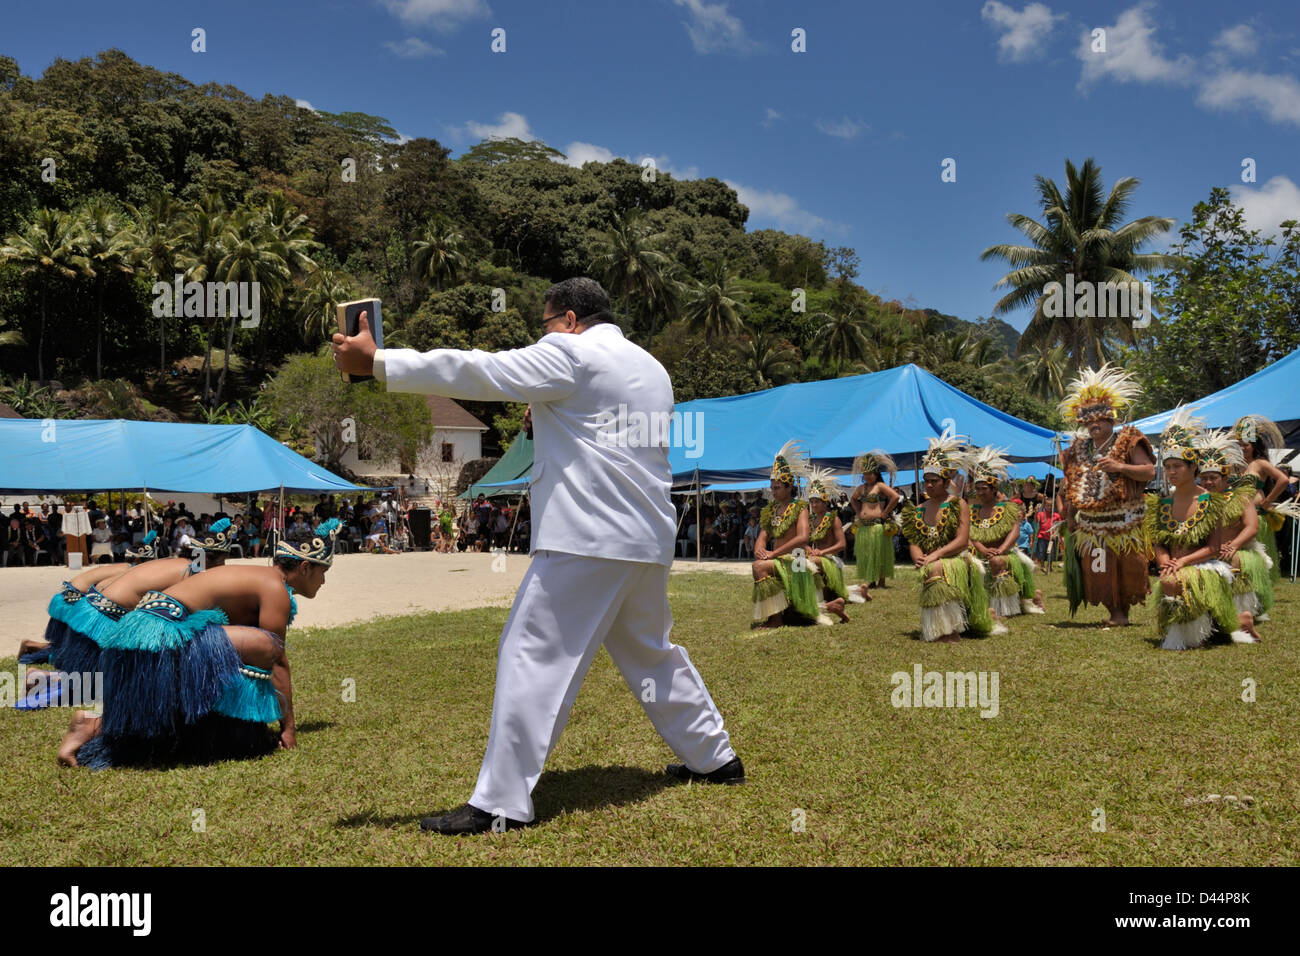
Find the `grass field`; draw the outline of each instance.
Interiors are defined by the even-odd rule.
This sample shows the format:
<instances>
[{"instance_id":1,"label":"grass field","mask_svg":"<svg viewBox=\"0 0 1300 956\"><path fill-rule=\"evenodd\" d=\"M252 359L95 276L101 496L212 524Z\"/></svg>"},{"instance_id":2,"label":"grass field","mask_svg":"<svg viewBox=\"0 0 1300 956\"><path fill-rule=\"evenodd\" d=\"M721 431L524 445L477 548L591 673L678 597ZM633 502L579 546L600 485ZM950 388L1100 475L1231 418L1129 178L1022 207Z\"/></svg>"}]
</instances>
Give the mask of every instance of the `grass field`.
<instances>
[{"instance_id":1,"label":"grass field","mask_svg":"<svg viewBox=\"0 0 1300 956\"><path fill-rule=\"evenodd\" d=\"M1060 576L1042 576L1049 614L1011 620L1011 634L953 645L921 644L914 571L901 575L869 605L850 607L851 625L750 632L748 579L705 572L670 578L676 641L687 647L722 712L750 779L746 787L670 786L662 767L673 758L602 651L535 793L536 827L472 838L435 837L416 831L417 817L461 805L472 791L487 734L502 608L393 619L366 626L290 634L300 746L260 761L154 771L61 770L53 757L69 711L0 712L0 745L9 764L0 779L0 864L312 864L874 864L1293 865L1300 861L1300 785L1296 773L1300 696L1300 588L1284 583L1263 644L1174 653L1156 649L1151 611L1139 610L1132 629L1103 631L1067 621ZM894 708L890 675L920 664L926 670L997 671L1000 712L985 720L976 709ZM344 703L342 687L354 679L356 702ZM1245 679L1254 680L1255 702L1242 701ZM1085 608L1079 621L1098 620L1105 611Z\"/></svg>"}]
</instances>

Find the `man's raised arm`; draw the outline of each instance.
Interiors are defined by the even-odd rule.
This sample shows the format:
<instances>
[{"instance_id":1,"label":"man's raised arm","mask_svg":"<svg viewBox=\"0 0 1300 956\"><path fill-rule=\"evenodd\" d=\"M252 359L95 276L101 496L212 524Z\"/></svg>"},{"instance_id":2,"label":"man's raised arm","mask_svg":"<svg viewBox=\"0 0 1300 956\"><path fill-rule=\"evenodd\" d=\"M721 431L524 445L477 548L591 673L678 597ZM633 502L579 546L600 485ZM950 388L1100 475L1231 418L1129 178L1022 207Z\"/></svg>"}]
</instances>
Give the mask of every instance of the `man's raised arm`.
<instances>
[{"instance_id":1,"label":"man's raised arm","mask_svg":"<svg viewBox=\"0 0 1300 956\"><path fill-rule=\"evenodd\" d=\"M524 348L492 353L476 350L437 349L423 353L407 349L377 349L370 333L367 315L361 314L358 335L349 337L336 333L333 338L336 366L343 372L360 375L374 375L389 391L434 394L455 398L486 401L501 400L531 403L554 401L567 397L576 387L576 363L567 350L545 340Z\"/></svg>"}]
</instances>

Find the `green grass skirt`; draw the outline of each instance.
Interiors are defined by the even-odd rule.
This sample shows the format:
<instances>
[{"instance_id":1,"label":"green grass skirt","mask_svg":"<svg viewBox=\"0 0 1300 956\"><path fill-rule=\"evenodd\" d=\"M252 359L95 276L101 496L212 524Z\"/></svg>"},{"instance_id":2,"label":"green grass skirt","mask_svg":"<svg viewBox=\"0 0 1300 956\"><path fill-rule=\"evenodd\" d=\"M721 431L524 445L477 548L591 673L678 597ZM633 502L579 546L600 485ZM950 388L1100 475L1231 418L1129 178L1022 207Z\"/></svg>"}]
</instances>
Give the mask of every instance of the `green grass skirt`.
<instances>
[{"instance_id":1,"label":"green grass skirt","mask_svg":"<svg viewBox=\"0 0 1300 956\"><path fill-rule=\"evenodd\" d=\"M923 580L920 597L923 640L932 641L948 633L965 633L979 637L989 636L993 628L989 592L984 581L985 570L982 565L965 556L940 559L937 563L942 574L931 580ZM922 573L927 575L934 564L930 564Z\"/></svg>"},{"instance_id":2,"label":"green grass skirt","mask_svg":"<svg viewBox=\"0 0 1300 956\"><path fill-rule=\"evenodd\" d=\"M814 559L818 562L819 570L815 576L815 583L819 589L829 590L838 597L847 599L848 595L843 573L843 567L840 561L834 556L825 556Z\"/></svg>"},{"instance_id":3,"label":"green grass skirt","mask_svg":"<svg viewBox=\"0 0 1300 956\"><path fill-rule=\"evenodd\" d=\"M1233 601L1230 566L1220 560L1184 567L1177 573L1183 592L1175 598L1165 597L1160 588L1153 589L1150 601L1157 614L1157 628L1165 649L1186 649L1200 646L1208 640L1216 627L1229 634L1238 629L1237 612Z\"/></svg>"},{"instance_id":4,"label":"green grass skirt","mask_svg":"<svg viewBox=\"0 0 1300 956\"><path fill-rule=\"evenodd\" d=\"M1268 573L1272 582L1278 582L1281 578L1281 561L1276 540L1276 535L1267 519L1267 515L1261 511L1259 515L1259 526L1256 538L1263 546L1268 557L1273 564Z\"/></svg>"},{"instance_id":5,"label":"green grass skirt","mask_svg":"<svg viewBox=\"0 0 1300 956\"><path fill-rule=\"evenodd\" d=\"M1266 556L1261 550L1256 550L1252 541L1252 545L1237 551L1241 570L1234 576L1233 590L1234 597L1251 594L1255 595L1258 602L1257 607L1243 607L1239 606L1239 610L1250 610L1255 614L1268 613L1274 605L1273 580Z\"/></svg>"},{"instance_id":6,"label":"green grass skirt","mask_svg":"<svg viewBox=\"0 0 1300 956\"><path fill-rule=\"evenodd\" d=\"M789 554L775 559L775 574L753 584L754 622L759 623L791 606L801 616L814 620L819 617L818 600L818 589L811 567L805 564L805 570L796 572L792 569L793 559Z\"/></svg>"},{"instance_id":7,"label":"green grass skirt","mask_svg":"<svg viewBox=\"0 0 1300 956\"><path fill-rule=\"evenodd\" d=\"M859 521L855 521L854 544L857 575L859 583L873 583L882 579L894 577L894 555L893 536L885 534L884 525L878 522L864 524Z\"/></svg>"}]
</instances>

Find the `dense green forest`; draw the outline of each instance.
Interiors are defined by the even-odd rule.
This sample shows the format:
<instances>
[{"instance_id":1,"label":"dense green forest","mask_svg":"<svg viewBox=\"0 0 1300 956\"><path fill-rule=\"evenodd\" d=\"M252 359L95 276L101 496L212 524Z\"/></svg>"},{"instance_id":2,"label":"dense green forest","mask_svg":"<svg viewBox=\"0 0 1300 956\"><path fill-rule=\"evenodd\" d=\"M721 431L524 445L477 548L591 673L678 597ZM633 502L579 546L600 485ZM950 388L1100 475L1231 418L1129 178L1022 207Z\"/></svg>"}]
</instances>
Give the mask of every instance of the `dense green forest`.
<instances>
[{"instance_id":1,"label":"dense green forest","mask_svg":"<svg viewBox=\"0 0 1300 956\"><path fill-rule=\"evenodd\" d=\"M745 230L748 212L732 189L717 179L682 180L620 160L574 168L544 142L484 141L457 158L432 138L401 141L381 116L313 111L284 96L251 97L230 85L196 85L110 50L90 59L54 62L38 79L22 76L13 58L0 58L0 399L26 415L250 422L305 448L343 402L330 382L315 396L306 360L329 340L335 303L369 295L382 298L388 346L510 348L535 341L543 291L555 280L584 273L604 282L627 333L666 364L678 402L917 363L988 403L1029 420L1053 426L1062 385L1081 362L1113 357L1142 370L1157 408L1179 393L1253 371L1300 343L1296 270L1300 239L1292 227L1275 246L1236 221L1222 189L1198 206L1171 256L1141 255L1138 246L1170 228L1174 220L1147 217L1112 231L1104 247L1063 249L1069 235L1092 235L1050 205L1084 216L1103 199L1097 166L1067 167L1067 197L1040 186L1045 227L1026 230L1036 248L998 246L984 253L1013 265L997 315L1033 301L1033 285L1068 255L1135 273L1160 271L1160 319L1139 334L1125 321L1047 322L1039 308L1024 337L998 318L963 319L872 294L860 281L861 261L853 250L774 230ZM256 323L212 309L201 297L169 315L154 286L184 282L257 282L261 295ZM407 450L427 434L406 395L381 414L357 419L363 442ZM516 431L521 408L467 403L506 443ZM1210 260L1260 289L1258 309L1242 319L1241 285L1206 278ZM1235 337L1214 326L1216 320L1243 323ZM1115 187L1127 201L1137 181L1121 180ZM1194 324L1212 350L1187 341Z\"/></svg>"}]
</instances>

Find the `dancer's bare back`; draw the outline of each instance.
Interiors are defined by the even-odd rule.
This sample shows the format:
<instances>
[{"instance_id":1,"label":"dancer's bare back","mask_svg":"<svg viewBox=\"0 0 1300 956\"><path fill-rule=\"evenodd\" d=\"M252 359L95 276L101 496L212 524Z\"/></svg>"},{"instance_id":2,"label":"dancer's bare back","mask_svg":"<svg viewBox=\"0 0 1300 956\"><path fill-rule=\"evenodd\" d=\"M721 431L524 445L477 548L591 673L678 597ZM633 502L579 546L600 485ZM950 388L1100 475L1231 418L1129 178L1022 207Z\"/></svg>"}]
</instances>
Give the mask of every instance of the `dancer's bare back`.
<instances>
[{"instance_id":1,"label":"dancer's bare back","mask_svg":"<svg viewBox=\"0 0 1300 956\"><path fill-rule=\"evenodd\" d=\"M256 566L223 566L194 575L167 589L167 593L192 611L215 608L222 609L231 625L243 625L271 631L283 638L287 629L290 609L290 598L280 571L274 567Z\"/></svg>"},{"instance_id":2,"label":"dancer's bare back","mask_svg":"<svg viewBox=\"0 0 1300 956\"><path fill-rule=\"evenodd\" d=\"M107 598L128 609L134 608L146 591L152 590L167 591L189 574L191 562L188 558L174 557L150 561L126 571L101 590Z\"/></svg>"}]
</instances>

